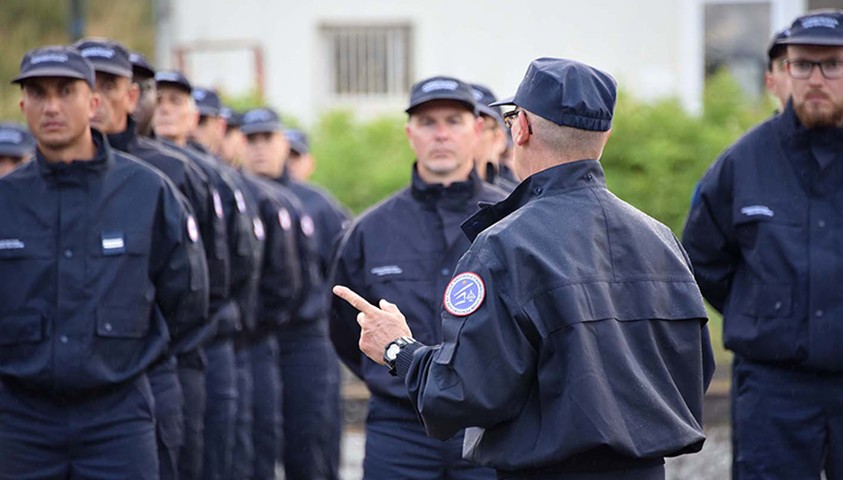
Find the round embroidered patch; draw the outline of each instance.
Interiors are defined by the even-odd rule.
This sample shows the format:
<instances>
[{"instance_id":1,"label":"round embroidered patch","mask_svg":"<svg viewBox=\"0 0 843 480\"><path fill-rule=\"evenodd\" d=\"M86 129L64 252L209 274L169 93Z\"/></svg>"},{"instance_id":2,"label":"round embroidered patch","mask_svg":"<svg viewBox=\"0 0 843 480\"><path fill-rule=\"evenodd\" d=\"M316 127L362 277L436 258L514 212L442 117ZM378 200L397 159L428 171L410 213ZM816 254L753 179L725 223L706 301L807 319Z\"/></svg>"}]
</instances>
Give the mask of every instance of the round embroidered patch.
<instances>
[{"instance_id":1,"label":"round embroidered patch","mask_svg":"<svg viewBox=\"0 0 843 480\"><path fill-rule=\"evenodd\" d=\"M240 213L246 213L246 206L245 199L241 190L237 189L234 193L234 196L237 208Z\"/></svg>"},{"instance_id":2,"label":"round embroidered patch","mask_svg":"<svg viewBox=\"0 0 843 480\"><path fill-rule=\"evenodd\" d=\"M303 233L306 237L310 237L314 234L315 229L313 221L309 215L304 215L301 220L301 229Z\"/></svg>"},{"instance_id":3,"label":"round embroidered patch","mask_svg":"<svg viewBox=\"0 0 843 480\"><path fill-rule=\"evenodd\" d=\"M187 217L186 227L189 239L193 242L198 241L199 237L199 232L197 224L193 216L191 215Z\"/></svg>"},{"instance_id":4,"label":"round embroidered patch","mask_svg":"<svg viewBox=\"0 0 843 480\"><path fill-rule=\"evenodd\" d=\"M264 224L259 218L255 217L253 219L253 227L256 238L260 240L264 240L265 236Z\"/></svg>"},{"instance_id":5,"label":"round embroidered patch","mask_svg":"<svg viewBox=\"0 0 843 480\"><path fill-rule=\"evenodd\" d=\"M213 201L215 214L218 218L222 219L224 216L224 212L221 198L217 190L214 190L212 195L213 197Z\"/></svg>"},{"instance_id":6,"label":"round embroidered patch","mask_svg":"<svg viewBox=\"0 0 843 480\"><path fill-rule=\"evenodd\" d=\"M292 221L291 216L289 212L286 208L283 208L278 211L278 216L279 224L284 231L289 231L292 226Z\"/></svg>"},{"instance_id":7,"label":"round embroidered patch","mask_svg":"<svg viewBox=\"0 0 843 480\"><path fill-rule=\"evenodd\" d=\"M480 276L472 272L464 272L454 277L448 285L445 291L444 298L444 304L446 311L455 316L466 316L475 312L481 305L485 297L485 286Z\"/></svg>"}]
</instances>

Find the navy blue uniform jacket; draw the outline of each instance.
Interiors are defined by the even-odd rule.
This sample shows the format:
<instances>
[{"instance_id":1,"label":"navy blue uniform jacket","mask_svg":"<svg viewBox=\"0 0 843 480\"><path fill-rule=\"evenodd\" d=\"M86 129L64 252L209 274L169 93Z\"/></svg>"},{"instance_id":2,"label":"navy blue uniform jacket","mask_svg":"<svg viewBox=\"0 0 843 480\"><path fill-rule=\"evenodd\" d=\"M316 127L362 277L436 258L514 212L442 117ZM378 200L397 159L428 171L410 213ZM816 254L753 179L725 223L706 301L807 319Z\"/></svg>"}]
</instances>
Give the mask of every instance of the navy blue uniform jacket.
<instances>
[{"instance_id":1,"label":"navy blue uniform jacket","mask_svg":"<svg viewBox=\"0 0 843 480\"><path fill-rule=\"evenodd\" d=\"M94 160L55 164L46 162L38 151L35 160L0 180L0 276L5 281L0 296L0 377L43 393L79 394L128 381L140 374L164 352L169 343L189 342L207 319L208 287L207 267L198 228L186 200L161 173L124 154L112 150L99 132L92 131L98 149Z\"/></svg>"},{"instance_id":2,"label":"navy blue uniform jacket","mask_svg":"<svg viewBox=\"0 0 843 480\"><path fill-rule=\"evenodd\" d=\"M302 297L294 313L290 323L306 328L314 328L322 333L326 330L329 304L331 298L330 287L328 280L329 272L336 244L348 221L349 215L341 205L327 192L313 185L296 181L291 178L287 170L283 175L274 180L283 187L285 195L294 197L293 201L301 207L296 209L304 236L299 243L302 257L306 270L302 276L303 282Z\"/></svg>"},{"instance_id":3,"label":"navy blue uniform jacket","mask_svg":"<svg viewBox=\"0 0 843 480\"><path fill-rule=\"evenodd\" d=\"M683 233L683 243L693 263L696 277L705 298L724 315L724 340L727 348L747 359L825 371L843 372L843 297L840 287L843 280L843 129L831 128L809 130L802 127L790 103L782 114L769 119L749 132L723 153L707 172L699 184Z\"/></svg>"},{"instance_id":4,"label":"navy blue uniform jacket","mask_svg":"<svg viewBox=\"0 0 843 480\"><path fill-rule=\"evenodd\" d=\"M486 296L474 312L462 317L442 311L443 342L437 346L411 345L399 354L396 365L429 435L442 439L467 426L463 455L469 461L507 471L557 467L564 470L567 462L610 470L614 459L655 459L701 449L704 438L701 422L702 397L713 372L713 358L708 336L705 307L682 247L669 229L616 197L605 188L603 170L597 161L585 160L549 168L526 179L504 202L483 209L463 225L474 242L457 267L457 273L474 272L485 282Z\"/></svg>"},{"instance_id":5,"label":"navy blue uniform jacket","mask_svg":"<svg viewBox=\"0 0 843 480\"><path fill-rule=\"evenodd\" d=\"M424 183L414 167L411 185L373 207L358 218L344 236L335 260L333 283L347 285L375 305L381 298L390 300L402 308L417 339L428 344L439 343L442 338L441 322L438 316L444 290L459 259L471 244L460 229L460 224L478 209L478 202L497 202L506 196L500 189L482 181L473 171L469 180L446 187ZM356 320L356 311L337 297L332 303L331 338L340 359L357 375L364 379L373 394L404 400L410 410L406 389L400 379L390 376L384 368L368 359L360 351L358 345L360 330Z\"/></svg>"}]
</instances>

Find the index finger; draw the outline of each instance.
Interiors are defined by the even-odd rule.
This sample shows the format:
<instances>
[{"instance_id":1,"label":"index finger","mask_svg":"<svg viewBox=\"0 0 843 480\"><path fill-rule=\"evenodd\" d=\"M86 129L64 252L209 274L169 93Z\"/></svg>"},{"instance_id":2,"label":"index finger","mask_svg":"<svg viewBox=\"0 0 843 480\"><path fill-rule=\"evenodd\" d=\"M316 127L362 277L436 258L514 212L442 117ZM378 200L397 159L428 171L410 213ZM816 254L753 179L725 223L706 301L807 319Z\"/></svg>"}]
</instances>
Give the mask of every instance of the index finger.
<instances>
[{"instance_id":1,"label":"index finger","mask_svg":"<svg viewBox=\"0 0 843 480\"><path fill-rule=\"evenodd\" d=\"M335 285L333 288L333 293L347 302L353 307L364 314L370 314L379 311L380 309L371 304L364 298L345 286Z\"/></svg>"}]
</instances>

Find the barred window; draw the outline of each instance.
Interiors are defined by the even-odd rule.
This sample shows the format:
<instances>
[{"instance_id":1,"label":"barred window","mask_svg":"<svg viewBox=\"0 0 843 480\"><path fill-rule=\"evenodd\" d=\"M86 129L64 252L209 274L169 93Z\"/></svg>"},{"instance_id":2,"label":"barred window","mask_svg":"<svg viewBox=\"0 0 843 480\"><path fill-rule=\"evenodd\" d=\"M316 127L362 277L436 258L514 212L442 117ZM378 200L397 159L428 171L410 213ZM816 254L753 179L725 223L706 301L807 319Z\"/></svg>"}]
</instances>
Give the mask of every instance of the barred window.
<instances>
[{"instance_id":1,"label":"barred window","mask_svg":"<svg viewBox=\"0 0 843 480\"><path fill-rule=\"evenodd\" d=\"M328 77L330 92L337 96L385 96L406 95L411 84L412 74L411 68L412 42L411 27L404 25L390 26L324 26L322 30L328 51Z\"/></svg>"}]
</instances>

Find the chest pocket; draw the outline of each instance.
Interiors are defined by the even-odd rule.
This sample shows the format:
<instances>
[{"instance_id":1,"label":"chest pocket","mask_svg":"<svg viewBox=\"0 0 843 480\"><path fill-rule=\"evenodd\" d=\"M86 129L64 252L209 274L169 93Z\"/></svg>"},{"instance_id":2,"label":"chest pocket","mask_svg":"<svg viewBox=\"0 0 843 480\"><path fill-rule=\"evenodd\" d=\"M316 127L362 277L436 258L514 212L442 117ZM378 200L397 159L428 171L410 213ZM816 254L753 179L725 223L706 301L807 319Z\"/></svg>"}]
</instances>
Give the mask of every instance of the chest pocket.
<instances>
[{"instance_id":1,"label":"chest pocket","mask_svg":"<svg viewBox=\"0 0 843 480\"><path fill-rule=\"evenodd\" d=\"M779 200L771 201L767 199L738 199L734 200L732 218L736 236L744 250L754 250L760 241L764 248L769 248L778 243L792 245L801 230L800 229L806 222L805 210L798 205L784 202Z\"/></svg>"},{"instance_id":2,"label":"chest pocket","mask_svg":"<svg viewBox=\"0 0 843 480\"><path fill-rule=\"evenodd\" d=\"M13 317L44 314L55 286L55 276L53 272L55 262L52 243L49 237L11 235L0 231L0 278L3 282L0 292L0 317ZM3 336L14 336L15 327L0 321L0 331Z\"/></svg>"},{"instance_id":3,"label":"chest pocket","mask_svg":"<svg viewBox=\"0 0 843 480\"><path fill-rule=\"evenodd\" d=\"M87 278L99 296L99 304L106 307L141 308L151 303L154 297L154 291L149 276L150 251L151 243L150 232L131 230L118 230L103 230L92 236L90 248L91 259Z\"/></svg>"},{"instance_id":4,"label":"chest pocket","mask_svg":"<svg viewBox=\"0 0 843 480\"><path fill-rule=\"evenodd\" d=\"M409 282L432 281L435 277L435 273L436 259L420 257L416 258L398 260L392 259L380 259L368 260L365 275L367 286L376 287L381 285L396 284L405 285Z\"/></svg>"}]
</instances>

